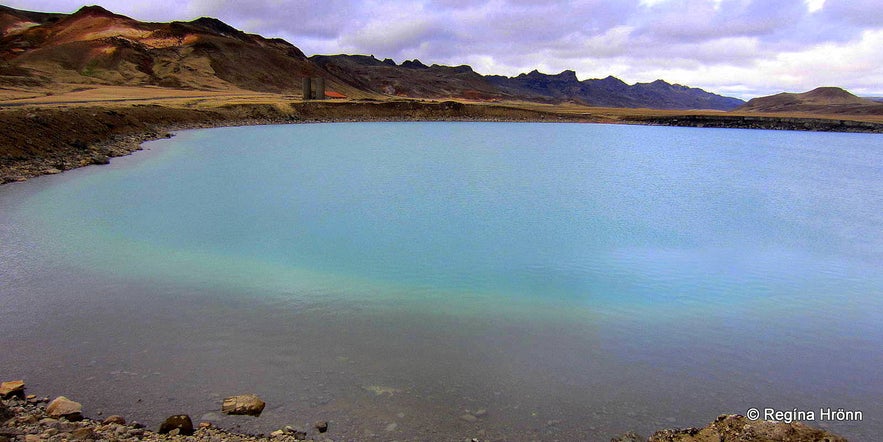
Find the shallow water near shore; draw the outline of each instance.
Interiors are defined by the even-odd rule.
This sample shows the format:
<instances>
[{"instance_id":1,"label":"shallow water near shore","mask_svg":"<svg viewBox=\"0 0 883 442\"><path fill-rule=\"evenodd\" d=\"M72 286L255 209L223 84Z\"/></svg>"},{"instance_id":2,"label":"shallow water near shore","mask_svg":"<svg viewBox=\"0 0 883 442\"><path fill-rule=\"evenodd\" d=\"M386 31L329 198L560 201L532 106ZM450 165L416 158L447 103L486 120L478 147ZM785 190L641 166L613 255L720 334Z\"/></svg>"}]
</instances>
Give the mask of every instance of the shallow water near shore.
<instances>
[{"instance_id":1,"label":"shallow water near shore","mask_svg":"<svg viewBox=\"0 0 883 442\"><path fill-rule=\"evenodd\" d=\"M0 187L0 378L25 378L35 394L65 394L84 403L86 414L120 414L154 425L167 415L180 413L256 433L328 419L334 440L603 440L632 429L649 435L654 429L705 425L721 413L745 413L749 408L862 410L862 422L807 422L861 441L883 435L883 326L883 139L879 135L564 124L466 123L349 123L228 128L180 132L175 138L147 143L148 150L98 166ZM219 416L222 397L255 392L269 404L260 418Z\"/></svg>"}]
</instances>

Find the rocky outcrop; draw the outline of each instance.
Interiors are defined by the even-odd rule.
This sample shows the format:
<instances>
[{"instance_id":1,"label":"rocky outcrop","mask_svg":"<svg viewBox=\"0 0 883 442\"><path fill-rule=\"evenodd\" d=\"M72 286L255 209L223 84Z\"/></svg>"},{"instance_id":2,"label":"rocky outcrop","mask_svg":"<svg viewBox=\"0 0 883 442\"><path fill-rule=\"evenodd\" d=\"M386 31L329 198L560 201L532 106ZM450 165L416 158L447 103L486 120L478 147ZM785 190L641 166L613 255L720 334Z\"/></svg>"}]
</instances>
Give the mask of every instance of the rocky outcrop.
<instances>
[{"instance_id":1,"label":"rocky outcrop","mask_svg":"<svg viewBox=\"0 0 883 442\"><path fill-rule=\"evenodd\" d=\"M224 399L221 411L226 414L235 415L241 415L260 416L260 415L267 404L256 395L252 394L247 394L228 397Z\"/></svg>"},{"instance_id":2,"label":"rocky outcrop","mask_svg":"<svg viewBox=\"0 0 883 442\"><path fill-rule=\"evenodd\" d=\"M735 128L748 129L787 130L829 132L844 132L883 133L883 123L843 119L821 118L802 118L795 117L759 115L722 115L651 115L647 116L639 115L623 117L620 121L642 124L669 126L696 127Z\"/></svg>"},{"instance_id":3,"label":"rocky outcrop","mask_svg":"<svg viewBox=\"0 0 883 442\"><path fill-rule=\"evenodd\" d=\"M65 418L71 421L82 420L82 405L63 396L59 396L49 403L46 410L49 416L55 418Z\"/></svg>"}]
</instances>

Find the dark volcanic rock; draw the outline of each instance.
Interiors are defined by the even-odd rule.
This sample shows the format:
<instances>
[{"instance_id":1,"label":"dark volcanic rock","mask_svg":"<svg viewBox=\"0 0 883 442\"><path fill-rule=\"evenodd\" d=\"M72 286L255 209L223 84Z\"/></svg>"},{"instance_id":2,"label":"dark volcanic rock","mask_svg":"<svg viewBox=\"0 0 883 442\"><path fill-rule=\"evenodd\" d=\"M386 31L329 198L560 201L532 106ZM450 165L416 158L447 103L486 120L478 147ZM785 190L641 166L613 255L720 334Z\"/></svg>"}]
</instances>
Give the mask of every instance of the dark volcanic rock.
<instances>
[{"instance_id":1,"label":"dark volcanic rock","mask_svg":"<svg viewBox=\"0 0 883 442\"><path fill-rule=\"evenodd\" d=\"M182 435L191 435L195 432L191 418L187 415L174 415L169 417L163 422L159 428L158 433L163 434L171 433L176 431Z\"/></svg>"},{"instance_id":2,"label":"dark volcanic rock","mask_svg":"<svg viewBox=\"0 0 883 442\"><path fill-rule=\"evenodd\" d=\"M319 421L314 424L314 428L320 433L324 433L327 432L328 428L328 422L326 421Z\"/></svg>"}]
</instances>

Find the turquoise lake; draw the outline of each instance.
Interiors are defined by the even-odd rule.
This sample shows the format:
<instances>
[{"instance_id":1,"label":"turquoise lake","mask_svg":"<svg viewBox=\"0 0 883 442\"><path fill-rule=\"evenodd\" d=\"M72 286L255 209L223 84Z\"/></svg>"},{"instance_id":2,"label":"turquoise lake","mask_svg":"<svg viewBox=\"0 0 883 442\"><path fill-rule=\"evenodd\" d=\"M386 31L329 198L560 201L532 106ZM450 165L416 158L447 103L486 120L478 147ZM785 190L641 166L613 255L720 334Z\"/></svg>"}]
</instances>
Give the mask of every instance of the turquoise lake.
<instances>
[{"instance_id":1,"label":"turquoise lake","mask_svg":"<svg viewBox=\"0 0 883 442\"><path fill-rule=\"evenodd\" d=\"M883 143L881 135L578 124L478 123L339 123L243 127L182 131L173 138L146 143L144 151L102 165L0 186L0 378L24 378L36 395L65 395L84 403L87 416L120 414L154 426L167 415L182 413L246 431L267 433L284 425L307 427L316 420L331 420L328 437L337 440L605 440L632 429L646 436L661 428L703 426L722 413L745 414L748 408L861 410L862 422L809 422L856 440L873 440L883 433ZM222 397L255 392L269 404L260 418L220 416Z\"/></svg>"}]
</instances>

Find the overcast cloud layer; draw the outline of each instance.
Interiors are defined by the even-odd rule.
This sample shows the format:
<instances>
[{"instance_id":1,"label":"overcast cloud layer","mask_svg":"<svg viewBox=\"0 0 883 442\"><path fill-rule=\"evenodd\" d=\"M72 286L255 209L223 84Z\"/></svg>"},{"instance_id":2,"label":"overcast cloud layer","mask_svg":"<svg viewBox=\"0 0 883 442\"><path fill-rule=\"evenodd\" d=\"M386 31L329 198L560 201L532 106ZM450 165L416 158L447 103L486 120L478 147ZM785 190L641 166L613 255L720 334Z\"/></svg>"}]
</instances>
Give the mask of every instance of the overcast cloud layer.
<instances>
[{"instance_id":1,"label":"overcast cloud layer","mask_svg":"<svg viewBox=\"0 0 883 442\"><path fill-rule=\"evenodd\" d=\"M479 73L513 75L537 69L548 74L573 69L580 79L616 76L630 83L662 79L745 99L784 91L801 92L820 86L841 86L859 95L883 95L883 0L594 0L568 1L494 0L485 2L464 0L381 1L301 0L129 0L125 2L98 1L105 8L140 20L166 22L212 16L247 32L286 39L308 54L369 54L398 61L417 58L427 64L470 65ZM21 9L70 13L83 5L79 0L9 0L4 4Z\"/></svg>"}]
</instances>

